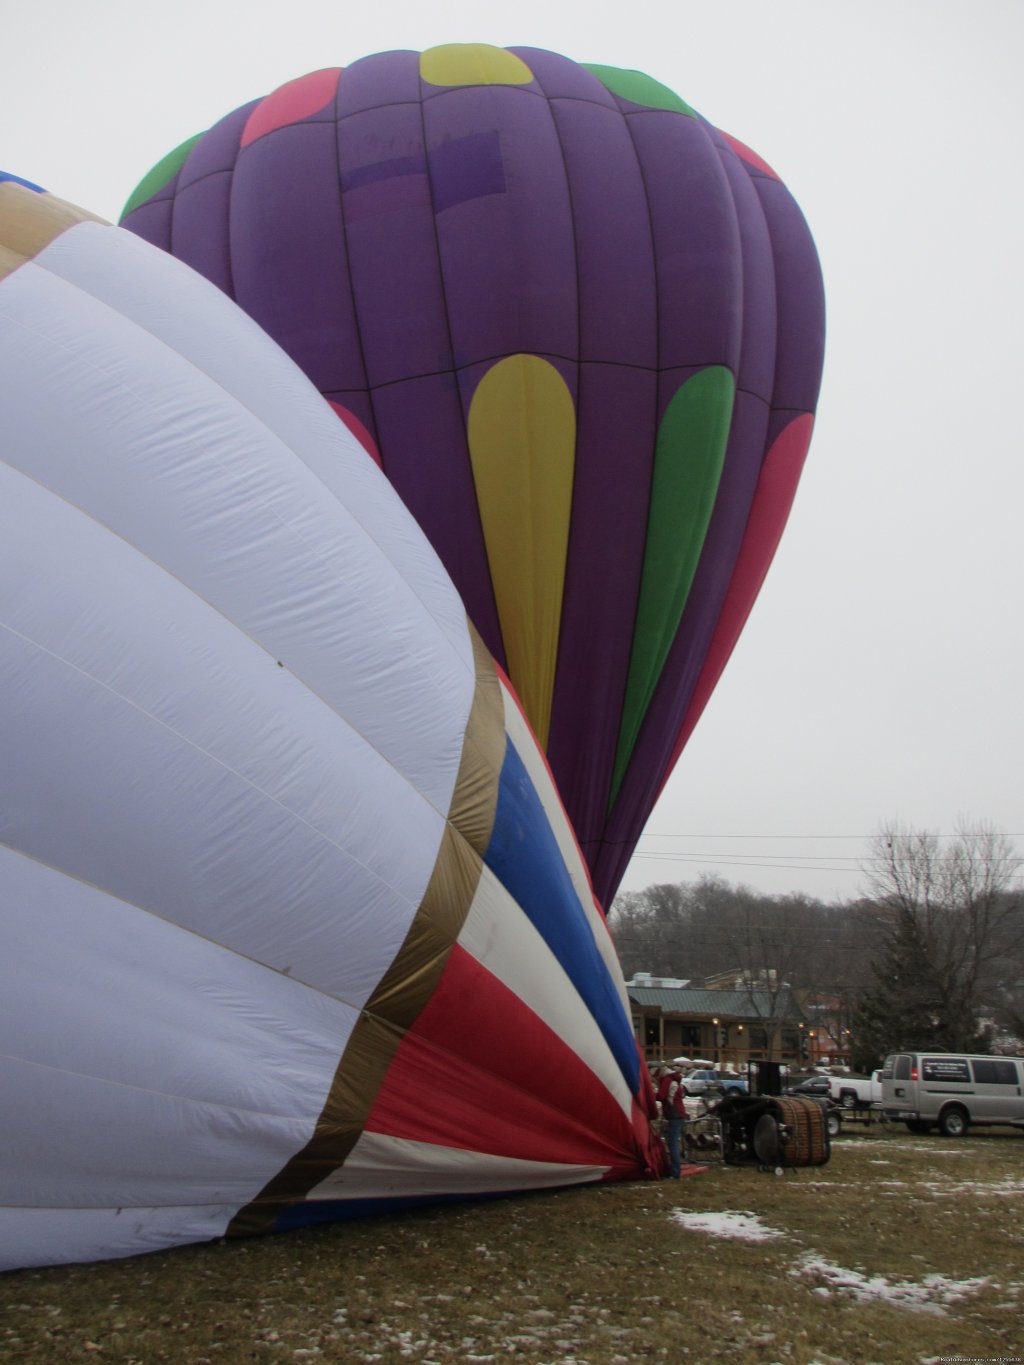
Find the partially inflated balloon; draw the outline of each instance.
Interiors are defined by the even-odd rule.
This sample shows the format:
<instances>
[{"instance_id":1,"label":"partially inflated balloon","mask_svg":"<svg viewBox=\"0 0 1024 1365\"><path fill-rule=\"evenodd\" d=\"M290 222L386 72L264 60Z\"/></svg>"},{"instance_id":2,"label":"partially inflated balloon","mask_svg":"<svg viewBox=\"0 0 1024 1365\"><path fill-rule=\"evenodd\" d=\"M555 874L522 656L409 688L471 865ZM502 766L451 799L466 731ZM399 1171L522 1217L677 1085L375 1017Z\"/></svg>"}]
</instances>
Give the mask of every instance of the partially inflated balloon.
<instances>
[{"instance_id":1,"label":"partially inflated balloon","mask_svg":"<svg viewBox=\"0 0 1024 1365\"><path fill-rule=\"evenodd\" d=\"M274 1229L417 1200L640 1176L656 1164L645 1113L649 1094L613 949L547 770L510 689L472 631L449 577L394 491L294 365L254 323L193 271L134 237L8 177L0 186L0 698L0 993L5 1031L0 1060L0 1263L5 1267L114 1256L230 1233Z\"/></svg>"},{"instance_id":2,"label":"partially inflated balloon","mask_svg":"<svg viewBox=\"0 0 1024 1365\"><path fill-rule=\"evenodd\" d=\"M775 552L806 454L820 379L824 306L817 256L800 212L776 174L748 148L710 126L670 90L638 72L577 64L546 51L465 45L378 55L306 76L237 111L163 160L140 185L126 207L124 224L205 272L283 344L347 423L363 435L444 560L490 650L506 666L549 760L605 903L612 895L654 801L725 665Z\"/></svg>"}]
</instances>

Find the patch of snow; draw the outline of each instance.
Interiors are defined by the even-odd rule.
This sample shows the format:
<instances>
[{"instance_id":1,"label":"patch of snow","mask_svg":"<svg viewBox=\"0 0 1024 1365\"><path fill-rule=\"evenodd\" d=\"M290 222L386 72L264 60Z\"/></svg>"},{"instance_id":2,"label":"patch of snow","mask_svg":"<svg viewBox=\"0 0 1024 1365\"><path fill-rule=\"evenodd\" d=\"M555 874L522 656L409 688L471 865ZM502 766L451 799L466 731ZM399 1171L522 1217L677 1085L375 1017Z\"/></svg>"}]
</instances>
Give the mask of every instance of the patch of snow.
<instances>
[{"instance_id":1,"label":"patch of snow","mask_svg":"<svg viewBox=\"0 0 1024 1365\"><path fill-rule=\"evenodd\" d=\"M680 1225L716 1236L758 1242L783 1237L782 1232L764 1226L753 1213L730 1211L706 1213L688 1213L681 1210L674 1210L671 1216Z\"/></svg>"},{"instance_id":2,"label":"patch of snow","mask_svg":"<svg viewBox=\"0 0 1024 1365\"><path fill-rule=\"evenodd\" d=\"M944 1196L957 1194L998 1195L1009 1195L1024 1192L1024 1178L1007 1178L990 1182L979 1181L949 1182L919 1182L923 1188Z\"/></svg>"},{"instance_id":3,"label":"patch of snow","mask_svg":"<svg viewBox=\"0 0 1024 1365\"><path fill-rule=\"evenodd\" d=\"M969 1149L964 1147L948 1148L942 1148L929 1144L916 1144L899 1142L900 1151L922 1152L931 1155L949 1155L963 1157L971 1154Z\"/></svg>"},{"instance_id":4,"label":"patch of snow","mask_svg":"<svg viewBox=\"0 0 1024 1365\"><path fill-rule=\"evenodd\" d=\"M794 1276L813 1278L823 1282L815 1286L813 1292L825 1295L831 1292L849 1295L859 1302L884 1301L897 1306L938 1316L945 1316L945 1305L957 1302L977 1292L990 1283L990 1276L956 1281L937 1274L926 1275L920 1282L909 1280L891 1281L880 1275L870 1276L829 1263L812 1253L806 1253L790 1273Z\"/></svg>"},{"instance_id":5,"label":"patch of snow","mask_svg":"<svg viewBox=\"0 0 1024 1365\"><path fill-rule=\"evenodd\" d=\"M951 1197L955 1195L966 1195L983 1196L987 1195L1004 1196L1017 1195L1024 1192L1024 1178L1007 1177L996 1181L919 1180L911 1182L899 1180L881 1180L876 1183L884 1189L914 1187L928 1192L937 1197Z\"/></svg>"}]
</instances>

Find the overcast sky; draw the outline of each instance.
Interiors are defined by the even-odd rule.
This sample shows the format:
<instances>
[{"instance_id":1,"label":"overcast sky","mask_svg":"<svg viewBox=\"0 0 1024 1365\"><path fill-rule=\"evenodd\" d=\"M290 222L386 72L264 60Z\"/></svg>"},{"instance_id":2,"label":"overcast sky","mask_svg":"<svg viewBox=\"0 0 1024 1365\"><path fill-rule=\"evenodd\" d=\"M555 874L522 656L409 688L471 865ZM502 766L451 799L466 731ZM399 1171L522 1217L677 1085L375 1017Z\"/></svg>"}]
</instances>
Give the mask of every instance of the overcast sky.
<instances>
[{"instance_id":1,"label":"overcast sky","mask_svg":"<svg viewBox=\"0 0 1024 1365\"><path fill-rule=\"evenodd\" d=\"M787 533L744 635L648 826L623 889L714 872L773 894L796 889L828 899L857 895L866 838L888 819L949 834L960 816L989 820L1024 846L1022 642L1024 605L1020 523L1024 267L1020 146L1024 123L1024 3L1020 0L762 0L578 5L525 0L498 8L464 0L346 5L318 0L183 0L158 6L143 0L53 0L5 7L0 166L112 220L143 173L168 150L247 100L311 69L348 63L375 51L473 41L552 48L577 60L642 69L674 89L713 123L748 143L778 171L804 209L822 259L829 313L825 373L814 442Z\"/></svg>"}]
</instances>

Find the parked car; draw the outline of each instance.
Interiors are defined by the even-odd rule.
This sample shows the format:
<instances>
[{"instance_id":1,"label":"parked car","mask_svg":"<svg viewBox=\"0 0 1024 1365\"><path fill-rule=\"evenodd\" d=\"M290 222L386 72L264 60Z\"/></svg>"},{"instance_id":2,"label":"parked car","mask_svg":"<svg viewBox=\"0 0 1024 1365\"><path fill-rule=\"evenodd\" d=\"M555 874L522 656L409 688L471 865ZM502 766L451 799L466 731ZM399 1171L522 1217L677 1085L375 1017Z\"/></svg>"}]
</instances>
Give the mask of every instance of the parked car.
<instances>
[{"instance_id":1,"label":"parked car","mask_svg":"<svg viewBox=\"0 0 1024 1365\"><path fill-rule=\"evenodd\" d=\"M830 1077L828 1092L832 1100L846 1108L866 1108L882 1100L881 1070L876 1070L868 1077L860 1077L849 1075Z\"/></svg>"},{"instance_id":2,"label":"parked car","mask_svg":"<svg viewBox=\"0 0 1024 1365\"><path fill-rule=\"evenodd\" d=\"M795 1084L785 1088L785 1094L823 1099L828 1099L830 1092L829 1087L830 1079L827 1075L819 1073L807 1077Z\"/></svg>"},{"instance_id":3,"label":"parked car","mask_svg":"<svg viewBox=\"0 0 1024 1365\"><path fill-rule=\"evenodd\" d=\"M1024 1058L939 1053L927 1054L912 1052L887 1056L882 1070L883 1112L887 1118L903 1121L912 1133L926 1133L936 1126L945 1137L963 1137L970 1125L1009 1124L1024 1129Z\"/></svg>"},{"instance_id":4,"label":"parked car","mask_svg":"<svg viewBox=\"0 0 1024 1365\"><path fill-rule=\"evenodd\" d=\"M746 1093L748 1089L746 1080L736 1074L714 1069L695 1069L684 1077L682 1083L685 1094L692 1096L705 1094L710 1090L720 1090L726 1093Z\"/></svg>"}]
</instances>

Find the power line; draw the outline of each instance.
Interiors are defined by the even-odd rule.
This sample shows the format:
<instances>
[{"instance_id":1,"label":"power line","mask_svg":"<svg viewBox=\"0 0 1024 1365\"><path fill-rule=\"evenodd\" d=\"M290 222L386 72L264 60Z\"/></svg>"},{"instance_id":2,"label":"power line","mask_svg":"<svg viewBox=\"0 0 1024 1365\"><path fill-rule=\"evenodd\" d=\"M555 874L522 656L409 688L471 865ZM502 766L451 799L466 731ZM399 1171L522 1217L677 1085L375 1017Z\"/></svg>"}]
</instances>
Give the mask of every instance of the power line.
<instances>
[{"instance_id":1,"label":"power line","mask_svg":"<svg viewBox=\"0 0 1024 1365\"><path fill-rule=\"evenodd\" d=\"M680 854L634 853L634 859L661 861L675 861L710 866L730 866L742 868L757 868L785 870L859 873L863 871L862 865L844 866L817 863L761 862L749 860L763 855L735 855L731 857L717 857L705 854ZM802 855L778 855L778 857L791 856L798 857Z\"/></svg>"},{"instance_id":2,"label":"power line","mask_svg":"<svg viewBox=\"0 0 1024 1365\"><path fill-rule=\"evenodd\" d=\"M860 840L869 842L886 835L884 831L877 831L867 834L761 834L685 833L657 833L645 831L641 839L657 838L676 839L766 839L777 840L784 839L797 841L804 840ZM963 837L962 832L934 833L926 830L909 832L906 836L897 831L892 831L899 837L915 838L919 833L929 838L958 839ZM994 831L996 837L1011 838L1024 838L1024 833Z\"/></svg>"},{"instance_id":3,"label":"power line","mask_svg":"<svg viewBox=\"0 0 1024 1365\"><path fill-rule=\"evenodd\" d=\"M677 858L706 859L716 861L735 859L761 858L775 862L783 858L796 859L802 862L831 862L848 855L786 853L782 854L729 852L720 855L712 851L691 850L687 851L671 852L642 851L633 856L642 858L671 860ZM887 863L887 858L873 856L857 860L859 865L870 862ZM994 859L990 861L1003 861L1003 859Z\"/></svg>"},{"instance_id":4,"label":"power line","mask_svg":"<svg viewBox=\"0 0 1024 1365\"><path fill-rule=\"evenodd\" d=\"M695 851L690 853L671 853L641 852L633 854L636 859L659 861L679 861L731 866L743 866L767 868L789 868L793 870L862 872L870 865L888 866L888 860L884 857L865 857L854 865L847 865L836 862L828 855L804 855L793 853L780 855L735 853L724 855ZM1008 855L987 860L988 864L994 868L1001 864L1019 865L1021 859L1016 855ZM751 861L755 859L767 859L771 861Z\"/></svg>"}]
</instances>

